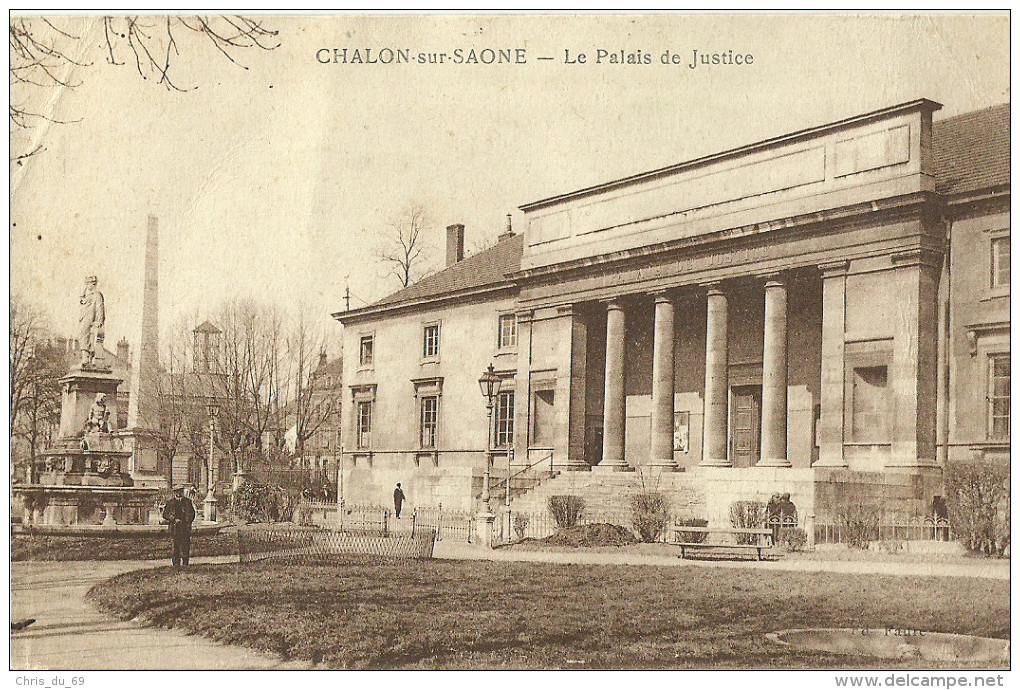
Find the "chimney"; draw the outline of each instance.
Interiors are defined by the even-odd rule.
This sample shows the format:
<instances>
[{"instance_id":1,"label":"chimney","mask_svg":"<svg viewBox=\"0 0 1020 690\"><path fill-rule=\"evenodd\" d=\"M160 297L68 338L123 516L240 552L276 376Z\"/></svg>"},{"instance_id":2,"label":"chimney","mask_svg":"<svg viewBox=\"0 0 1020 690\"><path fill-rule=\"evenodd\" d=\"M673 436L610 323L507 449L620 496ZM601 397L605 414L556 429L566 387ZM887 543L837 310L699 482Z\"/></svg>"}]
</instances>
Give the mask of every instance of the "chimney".
<instances>
[{"instance_id":1,"label":"chimney","mask_svg":"<svg viewBox=\"0 0 1020 690\"><path fill-rule=\"evenodd\" d=\"M498 237L498 242L512 237L515 235L512 228L512 216L509 212L506 216L505 232Z\"/></svg>"},{"instance_id":2,"label":"chimney","mask_svg":"<svg viewBox=\"0 0 1020 690\"><path fill-rule=\"evenodd\" d=\"M129 344L126 338L122 337L117 344L117 357L124 361L129 361Z\"/></svg>"},{"instance_id":3,"label":"chimney","mask_svg":"<svg viewBox=\"0 0 1020 690\"><path fill-rule=\"evenodd\" d=\"M465 226L462 224L452 224L447 227L446 266L449 267L463 260L464 256L464 238Z\"/></svg>"}]
</instances>

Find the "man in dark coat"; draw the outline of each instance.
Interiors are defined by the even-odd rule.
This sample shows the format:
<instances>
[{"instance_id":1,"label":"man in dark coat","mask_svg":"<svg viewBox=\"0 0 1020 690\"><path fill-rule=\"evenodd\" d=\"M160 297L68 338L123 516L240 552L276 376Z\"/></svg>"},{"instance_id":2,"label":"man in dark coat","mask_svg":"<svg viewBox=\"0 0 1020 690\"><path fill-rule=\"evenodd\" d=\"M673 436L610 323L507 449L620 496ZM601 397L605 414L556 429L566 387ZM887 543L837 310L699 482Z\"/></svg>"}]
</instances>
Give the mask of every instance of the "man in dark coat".
<instances>
[{"instance_id":1,"label":"man in dark coat","mask_svg":"<svg viewBox=\"0 0 1020 690\"><path fill-rule=\"evenodd\" d=\"M396 518L399 519L403 503L406 498L401 488L401 484L397 482L393 495L395 514Z\"/></svg>"},{"instance_id":2,"label":"man in dark coat","mask_svg":"<svg viewBox=\"0 0 1020 690\"><path fill-rule=\"evenodd\" d=\"M174 496L168 501L163 510L162 516L168 523L173 545L172 558L172 565L176 567L189 564L190 550L190 541L192 524L196 516L195 508L191 500L184 495L184 485L175 485L174 490Z\"/></svg>"}]
</instances>

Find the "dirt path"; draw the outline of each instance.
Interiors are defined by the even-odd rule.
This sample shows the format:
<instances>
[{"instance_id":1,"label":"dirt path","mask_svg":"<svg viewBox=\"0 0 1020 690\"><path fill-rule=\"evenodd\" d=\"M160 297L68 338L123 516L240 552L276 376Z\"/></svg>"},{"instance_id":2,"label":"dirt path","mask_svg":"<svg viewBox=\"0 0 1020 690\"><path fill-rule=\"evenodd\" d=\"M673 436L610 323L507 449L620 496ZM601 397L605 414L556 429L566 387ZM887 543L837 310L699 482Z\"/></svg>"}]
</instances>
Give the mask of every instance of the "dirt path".
<instances>
[{"instance_id":1,"label":"dirt path","mask_svg":"<svg viewBox=\"0 0 1020 690\"><path fill-rule=\"evenodd\" d=\"M134 621L120 621L99 612L85 601L85 595L93 585L123 572L166 565L164 561L109 561L105 562L20 562L12 564L11 623L33 618L37 621L20 631L11 632L11 670L221 670L304 669L309 667L307 663L286 662L277 657L237 647L223 645L197 636L190 636L174 631L144 627ZM195 562L220 562L224 560L209 558Z\"/></svg>"}]
</instances>

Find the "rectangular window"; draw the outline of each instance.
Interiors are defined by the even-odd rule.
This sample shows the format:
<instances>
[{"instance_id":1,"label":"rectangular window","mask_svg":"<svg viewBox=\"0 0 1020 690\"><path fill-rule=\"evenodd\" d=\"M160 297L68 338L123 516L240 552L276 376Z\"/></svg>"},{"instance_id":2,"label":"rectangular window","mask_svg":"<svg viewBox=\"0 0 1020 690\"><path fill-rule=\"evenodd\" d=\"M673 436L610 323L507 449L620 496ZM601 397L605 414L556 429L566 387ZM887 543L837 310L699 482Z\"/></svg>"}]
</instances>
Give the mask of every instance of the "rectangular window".
<instances>
[{"instance_id":1,"label":"rectangular window","mask_svg":"<svg viewBox=\"0 0 1020 690\"><path fill-rule=\"evenodd\" d=\"M361 336L360 343L360 353L359 358L360 366L364 367L373 366L374 349L374 336L370 335Z\"/></svg>"},{"instance_id":2,"label":"rectangular window","mask_svg":"<svg viewBox=\"0 0 1020 690\"><path fill-rule=\"evenodd\" d=\"M496 447L506 447L513 444L515 401L515 395L514 391L500 392L496 400L495 415L495 443Z\"/></svg>"},{"instance_id":3,"label":"rectangular window","mask_svg":"<svg viewBox=\"0 0 1020 690\"><path fill-rule=\"evenodd\" d=\"M887 366L868 366L853 368L851 415L851 433L853 441L858 442L885 443L889 442L889 425L887 403Z\"/></svg>"},{"instance_id":4,"label":"rectangular window","mask_svg":"<svg viewBox=\"0 0 1020 690\"><path fill-rule=\"evenodd\" d=\"M420 443L422 449L435 449L437 446L437 436L438 420L439 400L438 396L429 396L421 398L420 433Z\"/></svg>"},{"instance_id":5,"label":"rectangular window","mask_svg":"<svg viewBox=\"0 0 1020 690\"><path fill-rule=\"evenodd\" d=\"M440 348L440 328L439 324L425 325L423 331L423 347L422 356L425 358L434 358L439 356Z\"/></svg>"},{"instance_id":6,"label":"rectangular window","mask_svg":"<svg viewBox=\"0 0 1020 690\"><path fill-rule=\"evenodd\" d=\"M372 419L373 405L372 401L357 402L357 447L360 449L367 449L371 447Z\"/></svg>"},{"instance_id":7,"label":"rectangular window","mask_svg":"<svg viewBox=\"0 0 1020 690\"><path fill-rule=\"evenodd\" d=\"M988 397L989 405L989 439L1008 439L1010 435L1010 360L1008 355L997 355L989 357Z\"/></svg>"},{"instance_id":8,"label":"rectangular window","mask_svg":"<svg viewBox=\"0 0 1020 690\"><path fill-rule=\"evenodd\" d=\"M535 391L533 402L533 415L532 444L539 447L552 447L554 440L554 389Z\"/></svg>"},{"instance_id":9,"label":"rectangular window","mask_svg":"<svg viewBox=\"0 0 1020 690\"><path fill-rule=\"evenodd\" d=\"M991 287L1009 286L1010 282L1010 236L1005 236L992 239L991 246Z\"/></svg>"},{"instance_id":10,"label":"rectangular window","mask_svg":"<svg viewBox=\"0 0 1020 690\"><path fill-rule=\"evenodd\" d=\"M517 344L517 319L515 314L504 314L499 316L499 325L498 348L502 349L507 348L514 348Z\"/></svg>"}]
</instances>

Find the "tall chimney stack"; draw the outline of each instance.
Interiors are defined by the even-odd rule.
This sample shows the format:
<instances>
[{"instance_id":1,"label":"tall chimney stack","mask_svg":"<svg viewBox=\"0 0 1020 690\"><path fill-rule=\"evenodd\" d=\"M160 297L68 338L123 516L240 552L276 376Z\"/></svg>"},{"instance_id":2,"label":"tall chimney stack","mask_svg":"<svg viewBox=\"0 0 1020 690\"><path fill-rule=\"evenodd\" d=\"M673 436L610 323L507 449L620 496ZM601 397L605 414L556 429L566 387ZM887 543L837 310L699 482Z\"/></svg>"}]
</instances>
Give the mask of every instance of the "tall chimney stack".
<instances>
[{"instance_id":1,"label":"tall chimney stack","mask_svg":"<svg viewBox=\"0 0 1020 690\"><path fill-rule=\"evenodd\" d=\"M499 241L509 238L513 237L515 234L512 228L512 214L508 213L506 215L505 232L498 237Z\"/></svg>"},{"instance_id":2,"label":"tall chimney stack","mask_svg":"<svg viewBox=\"0 0 1020 690\"><path fill-rule=\"evenodd\" d=\"M464 256L464 240L465 226L462 224L452 224L447 227L446 264L447 268L463 260Z\"/></svg>"}]
</instances>

